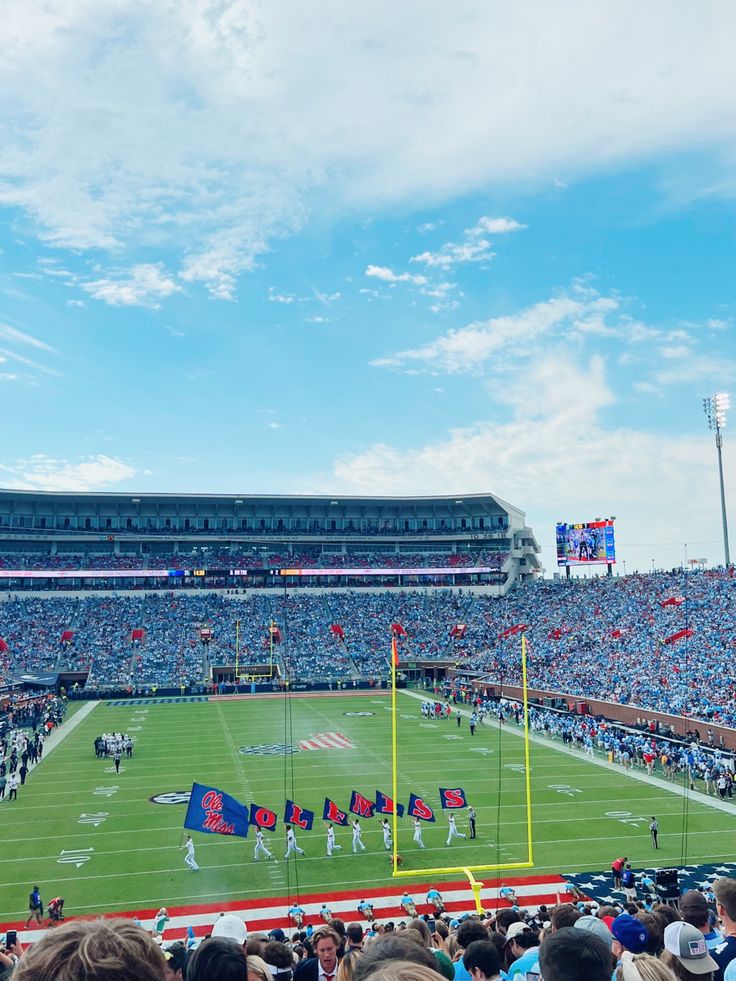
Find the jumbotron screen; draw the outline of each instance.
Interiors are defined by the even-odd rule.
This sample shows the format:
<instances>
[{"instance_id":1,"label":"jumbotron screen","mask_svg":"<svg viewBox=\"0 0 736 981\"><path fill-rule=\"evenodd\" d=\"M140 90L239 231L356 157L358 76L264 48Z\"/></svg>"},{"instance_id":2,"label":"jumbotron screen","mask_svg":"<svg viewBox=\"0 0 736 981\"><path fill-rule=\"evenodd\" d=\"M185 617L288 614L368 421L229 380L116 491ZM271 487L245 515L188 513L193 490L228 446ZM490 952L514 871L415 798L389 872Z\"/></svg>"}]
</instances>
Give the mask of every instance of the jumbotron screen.
<instances>
[{"instance_id":1,"label":"jumbotron screen","mask_svg":"<svg viewBox=\"0 0 736 981\"><path fill-rule=\"evenodd\" d=\"M616 563L613 519L607 519L583 523L568 524L559 522L556 527L556 540L557 566L564 566Z\"/></svg>"}]
</instances>

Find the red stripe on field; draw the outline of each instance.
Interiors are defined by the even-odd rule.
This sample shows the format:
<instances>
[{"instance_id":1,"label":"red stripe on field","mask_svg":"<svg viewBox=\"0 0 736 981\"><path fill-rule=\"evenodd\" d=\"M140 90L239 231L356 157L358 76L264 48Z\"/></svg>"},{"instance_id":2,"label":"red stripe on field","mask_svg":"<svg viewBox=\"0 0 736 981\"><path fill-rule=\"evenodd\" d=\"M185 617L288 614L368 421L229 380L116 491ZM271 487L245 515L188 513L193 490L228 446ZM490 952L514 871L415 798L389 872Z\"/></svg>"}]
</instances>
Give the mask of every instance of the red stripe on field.
<instances>
[{"instance_id":1,"label":"red stripe on field","mask_svg":"<svg viewBox=\"0 0 736 981\"><path fill-rule=\"evenodd\" d=\"M170 917L226 912L236 910L254 911L282 906L286 911L296 897L292 894L286 896L167 907ZM370 900L379 897L397 896L397 907L401 892L413 888L417 891L430 888L427 877L412 881L407 878L401 882L401 888L397 885L374 889L337 891L321 893L299 894L299 903L326 903L353 900L357 902L366 897ZM510 878L490 873L484 876L479 872L486 887L493 888L502 882L513 887L539 885L548 889L558 883L564 887L565 880L560 876L551 875ZM555 903L556 893L541 892L518 898L521 906ZM159 908L135 910L130 910L101 914L106 917L136 917L142 920L153 919ZM472 894L467 880L456 880L431 884L441 892L467 888L468 902L472 902ZM502 908L512 906L508 901L490 898L484 901L487 908ZM15 929L24 930L23 920L0 924L0 930ZM449 902L448 909L462 908L468 904ZM248 927L252 930L251 923L259 922L256 916L247 918ZM398 916L379 914L379 919L396 919ZM68 919L85 919L94 918L92 914ZM268 922L275 927L274 918L269 918ZM425 903L417 903L418 907L423 907ZM560 898L565 898L561 891ZM428 911L434 908L427 906Z\"/></svg>"},{"instance_id":2,"label":"red stripe on field","mask_svg":"<svg viewBox=\"0 0 736 981\"><path fill-rule=\"evenodd\" d=\"M288 936L289 932L297 929L287 915L259 919L248 916L245 918L249 934L264 932L280 927ZM400 898L397 894L395 907L383 908L375 910L375 921L379 922L408 920L410 918L399 902ZM542 893L524 897L520 902L521 908L531 907L535 908L542 904L553 905L557 902L557 894L547 894ZM467 912L469 908L476 908L470 893L467 902L449 902L445 904L447 912ZM511 904L503 900L486 902L483 904L486 911L504 908L511 908ZM176 928L166 931L166 940L182 939L186 934L186 928ZM318 913L305 915L304 923L316 926L323 922ZM435 913L435 906L417 901L417 913ZM203 937L211 931L211 926L193 927L196 936ZM362 922L363 918L358 912L356 905L355 914L349 918ZM348 919L347 914L339 911L336 915L344 919ZM218 907L214 913L226 912L226 907ZM564 897L560 895L560 901L564 901ZM243 907L235 905L236 910ZM300 901L305 902L302 896Z\"/></svg>"}]
</instances>

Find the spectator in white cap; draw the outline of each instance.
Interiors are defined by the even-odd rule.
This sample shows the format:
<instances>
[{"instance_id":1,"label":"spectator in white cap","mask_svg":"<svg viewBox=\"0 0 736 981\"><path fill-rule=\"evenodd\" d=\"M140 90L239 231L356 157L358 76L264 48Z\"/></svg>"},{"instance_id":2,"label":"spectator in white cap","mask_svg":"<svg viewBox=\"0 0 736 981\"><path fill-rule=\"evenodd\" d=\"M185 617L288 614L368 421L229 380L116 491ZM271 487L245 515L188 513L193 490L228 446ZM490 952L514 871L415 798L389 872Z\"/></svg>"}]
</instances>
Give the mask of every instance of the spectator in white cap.
<instances>
[{"instance_id":1,"label":"spectator in white cap","mask_svg":"<svg viewBox=\"0 0 736 981\"><path fill-rule=\"evenodd\" d=\"M704 935L698 928L688 923L680 921L669 924L664 930L664 950L661 955L662 961L669 966L678 979L682 981L692 981L696 978L709 980L718 968L716 961L710 956Z\"/></svg>"},{"instance_id":2,"label":"spectator in white cap","mask_svg":"<svg viewBox=\"0 0 736 981\"><path fill-rule=\"evenodd\" d=\"M247 939L247 929L245 923L242 918L232 913L221 914L212 927L211 937L222 938L233 941L244 950Z\"/></svg>"}]
</instances>

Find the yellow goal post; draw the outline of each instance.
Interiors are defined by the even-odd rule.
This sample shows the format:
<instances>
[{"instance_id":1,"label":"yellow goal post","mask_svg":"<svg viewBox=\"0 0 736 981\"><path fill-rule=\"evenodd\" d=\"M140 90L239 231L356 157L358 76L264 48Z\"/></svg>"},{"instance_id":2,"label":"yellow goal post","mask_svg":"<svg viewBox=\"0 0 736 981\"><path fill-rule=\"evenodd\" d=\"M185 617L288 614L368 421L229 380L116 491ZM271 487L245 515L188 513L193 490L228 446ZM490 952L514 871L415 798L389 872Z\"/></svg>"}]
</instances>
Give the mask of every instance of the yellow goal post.
<instances>
[{"instance_id":1,"label":"yellow goal post","mask_svg":"<svg viewBox=\"0 0 736 981\"><path fill-rule=\"evenodd\" d=\"M461 873L467 876L473 890L478 908L480 909L479 888L483 885L474 879L472 872L500 871L533 868L533 847L529 723L527 673L527 651L526 638L522 632L521 646L524 736L526 825L527 839L527 857L525 861L506 863L453 866L425 869L401 870L398 864L398 816L397 811L398 787L397 688L396 684L397 662L395 638L392 642L391 671L392 698L391 703L392 747L392 787L394 804L392 819L393 841L392 864L392 875L396 878L403 877L434 876Z\"/></svg>"}]
</instances>

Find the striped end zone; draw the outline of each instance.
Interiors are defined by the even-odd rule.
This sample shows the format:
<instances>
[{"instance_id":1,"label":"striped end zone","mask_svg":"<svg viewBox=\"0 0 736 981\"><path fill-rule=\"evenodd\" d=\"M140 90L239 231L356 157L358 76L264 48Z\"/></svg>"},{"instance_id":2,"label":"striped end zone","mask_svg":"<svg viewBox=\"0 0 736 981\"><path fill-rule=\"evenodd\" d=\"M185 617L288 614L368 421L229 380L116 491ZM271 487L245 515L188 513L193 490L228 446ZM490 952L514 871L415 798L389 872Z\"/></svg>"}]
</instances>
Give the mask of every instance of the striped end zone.
<instances>
[{"instance_id":1,"label":"striped end zone","mask_svg":"<svg viewBox=\"0 0 736 981\"><path fill-rule=\"evenodd\" d=\"M285 914L295 897L284 897L169 907L170 922L165 933L166 941L184 938L190 925L198 938L207 935L220 913L233 912L244 918L250 933L263 932L279 927L287 932L294 927ZM322 922L318 911L325 902L333 914L349 921L362 919L356 906L363 898L373 903L377 921L408 919L400 904L403 889L387 887L368 891L353 890L299 896L299 902L306 914L304 922L315 926ZM520 905L527 908L535 908L542 904L552 905L565 899L565 880L560 876L531 876L517 879L505 878L502 882L514 888ZM442 894L448 913L459 914L476 911L469 884L463 880L433 884ZM510 908L511 903L499 896L500 885L482 889L481 900L486 910ZM17 929L22 943L34 943L47 932L43 929L24 930L22 922L0 924L0 930ZM156 909L103 914L107 917L138 918L146 929L152 930ZM435 908L423 901L430 884L425 881L413 884L418 913L431 913ZM407 891L412 892L411 886L406 884Z\"/></svg>"}]
</instances>

